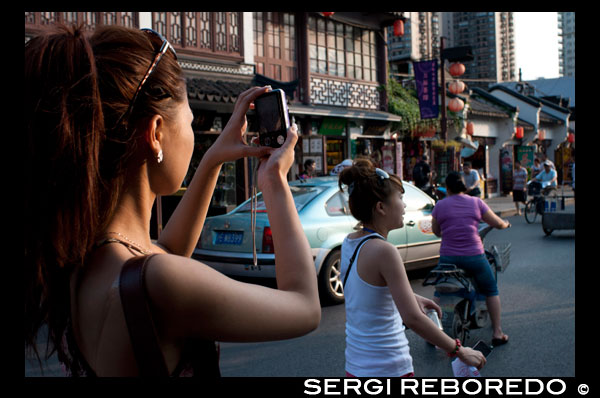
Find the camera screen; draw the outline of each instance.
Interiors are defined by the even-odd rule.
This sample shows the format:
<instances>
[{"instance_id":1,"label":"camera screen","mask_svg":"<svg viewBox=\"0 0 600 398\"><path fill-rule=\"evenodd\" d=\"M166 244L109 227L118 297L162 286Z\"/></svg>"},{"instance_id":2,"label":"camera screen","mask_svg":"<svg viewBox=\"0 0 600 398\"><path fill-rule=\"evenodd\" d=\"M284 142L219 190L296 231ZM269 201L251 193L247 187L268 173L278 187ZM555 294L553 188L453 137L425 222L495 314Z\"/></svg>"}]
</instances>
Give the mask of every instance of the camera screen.
<instances>
[{"instance_id":1,"label":"camera screen","mask_svg":"<svg viewBox=\"0 0 600 398\"><path fill-rule=\"evenodd\" d=\"M259 134L280 131L283 127L283 121L281 117L281 111L279 108L279 101L277 96L274 92L273 95L266 95L255 100L255 109L257 114L258 126L258 130Z\"/></svg>"}]
</instances>

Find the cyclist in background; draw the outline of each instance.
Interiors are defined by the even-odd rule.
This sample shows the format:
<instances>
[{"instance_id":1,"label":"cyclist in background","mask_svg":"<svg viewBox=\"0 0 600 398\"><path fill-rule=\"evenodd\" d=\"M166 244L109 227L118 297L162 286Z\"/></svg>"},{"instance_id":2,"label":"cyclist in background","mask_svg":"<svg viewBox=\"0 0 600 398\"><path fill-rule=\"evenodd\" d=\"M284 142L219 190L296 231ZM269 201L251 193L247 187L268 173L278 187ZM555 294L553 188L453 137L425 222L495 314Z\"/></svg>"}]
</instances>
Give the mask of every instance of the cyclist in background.
<instances>
[{"instance_id":1,"label":"cyclist in background","mask_svg":"<svg viewBox=\"0 0 600 398\"><path fill-rule=\"evenodd\" d=\"M557 174L556 170L552 167L552 163L548 160L543 162L544 169L542 172L535 176L534 180L540 181L542 185L543 192L544 196L548 194L551 189L556 189L557 185Z\"/></svg>"}]
</instances>

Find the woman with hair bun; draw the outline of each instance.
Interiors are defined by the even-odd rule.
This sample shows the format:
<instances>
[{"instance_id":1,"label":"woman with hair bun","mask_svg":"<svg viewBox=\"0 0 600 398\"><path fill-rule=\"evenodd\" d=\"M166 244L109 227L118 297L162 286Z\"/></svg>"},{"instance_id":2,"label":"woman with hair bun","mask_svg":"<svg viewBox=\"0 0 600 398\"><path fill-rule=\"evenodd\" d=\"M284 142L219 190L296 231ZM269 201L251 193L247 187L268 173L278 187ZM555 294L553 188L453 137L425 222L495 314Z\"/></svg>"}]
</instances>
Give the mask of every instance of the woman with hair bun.
<instances>
[{"instance_id":1,"label":"woman with hair bun","mask_svg":"<svg viewBox=\"0 0 600 398\"><path fill-rule=\"evenodd\" d=\"M496 346L508 343L508 336L503 333L501 326L501 304L497 284L485 255L484 248L478 233L479 222L483 221L496 228L501 229L510 227L510 222L501 219L478 197L466 195L467 188L460 173L452 171L447 176L445 180L448 196L437 203L432 213L432 229L435 235L442 238L439 262L453 264L464 269L474 275L481 293L486 296L486 302L490 315L493 330L492 345Z\"/></svg>"},{"instance_id":2,"label":"woman with hair bun","mask_svg":"<svg viewBox=\"0 0 600 398\"><path fill-rule=\"evenodd\" d=\"M47 356L55 351L71 376L187 376L210 377L219 375L217 341L265 341L297 337L317 328L321 316L315 267L308 242L301 225L286 178L294 158L297 128L292 125L282 148L255 147L245 144L246 114L254 99L270 89L256 86L240 94L227 125L203 157L181 201L156 242L151 241L150 228L153 203L158 195L169 195L178 190L187 172L194 145L193 114L188 103L185 79L174 48L158 33L149 29L140 30L114 26L99 26L90 36L80 27L59 27L25 43L25 133L26 137L25 252L25 344L37 353L37 336L44 323L48 326ZM269 214L276 255L277 289L237 282L190 257L199 239L222 164L247 156L259 157L258 182Z\"/></svg>"},{"instance_id":3,"label":"woman with hair bun","mask_svg":"<svg viewBox=\"0 0 600 398\"><path fill-rule=\"evenodd\" d=\"M403 323L423 338L447 352L449 356L457 356L464 362L480 369L486 363L483 354L468 347L462 347L459 341L451 338L438 328L424 313L426 308L435 309L441 317L441 309L432 301L413 293L401 256L395 246L386 241L389 231L403 227L404 204L403 197L404 190L401 179L377 168L368 159L357 159L352 166L345 169L339 175L340 190L346 186L349 194L349 206L353 216L360 222L360 229L348 235L343 242L341 255L346 315L346 331L345 368L347 377L390 377L413 376L414 372L408 344Z\"/></svg>"}]
</instances>

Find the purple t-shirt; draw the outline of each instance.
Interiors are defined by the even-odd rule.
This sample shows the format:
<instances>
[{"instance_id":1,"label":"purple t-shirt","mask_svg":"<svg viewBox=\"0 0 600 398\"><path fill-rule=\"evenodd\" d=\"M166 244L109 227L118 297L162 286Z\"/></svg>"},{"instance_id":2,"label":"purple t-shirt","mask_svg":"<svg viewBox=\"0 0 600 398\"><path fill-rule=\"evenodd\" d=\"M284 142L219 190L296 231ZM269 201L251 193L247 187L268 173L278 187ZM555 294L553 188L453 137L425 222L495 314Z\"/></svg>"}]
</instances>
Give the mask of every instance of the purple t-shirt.
<instances>
[{"instance_id":1,"label":"purple t-shirt","mask_svg":"<svg viewBox=\"0 0 600 398\"><path fill-rule=\"evenodd\" d=\"M462 194L457 194L448 197L438 202L435 206L432 215L436 220L442 232L442 239L440 251L440 255L453 256L470 256L484 254L484 248L478 234L478 228L481 218L489 209L486 203L480 198Z\"/></svg>"}]
</instances>

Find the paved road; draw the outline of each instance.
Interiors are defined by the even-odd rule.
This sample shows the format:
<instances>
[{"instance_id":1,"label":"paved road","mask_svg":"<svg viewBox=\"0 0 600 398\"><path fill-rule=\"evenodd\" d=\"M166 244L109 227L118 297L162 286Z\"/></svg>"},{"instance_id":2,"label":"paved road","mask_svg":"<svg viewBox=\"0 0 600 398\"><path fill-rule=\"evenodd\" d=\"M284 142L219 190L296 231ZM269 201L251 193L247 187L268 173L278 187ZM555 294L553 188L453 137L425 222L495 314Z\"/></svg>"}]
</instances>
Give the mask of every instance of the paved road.
<instances>
[{"instance_id":1,"label":"paved road","mask_svg":"<svg viewBox=\"0 0 600 398\"><path fill-rule=\"evenodd\" d=\"M511 265L504 274L499 274L499 285L503 308L503 326L510 339L508 344L494 350L488 359L488 364L482 371L483 376L496 377L531 377L554 376L567 377L575 375L575 230L555 231L549 238L544 235L539 221L535 224L526 224L523 217L509 217L513 227L508 230L490 232L486 244L510 241L512 245ZM308 336L284 341L250 344L221 343L221 369L223 376L300 376L339 377L344 376L344 329L345 315L343 305L323 308L321 326ZM407 334L417 376L452 377L449 359L409 330ZM421 285L424 276L423 272L410 274L412 287L415 292L428 297L432 297L432 288ZM471 337L471 344L480 339L490 342L491 327L474 331ZM62 375L54 356L46 365L44 374L52 376ZM30 361L25 362L25 376L40 376L40 370Z\"/></svg>"},{"instance_id":2,"label":"paved road","mask_svg":"<svg viewBox=\"0 0 600 398\"><path fill-rule=\"evenodd\" d=\"M490 232L485 244L498 243L508 241L512 243L511 263L507 271L499 276L499 286L503 308L503 327L511 339L507 345L496 348L488 358L488 364L482 371L482 375L490 377L546 377L554 376L567 377L575 375L575 230L556 231L549 237L545 237L539 221L534 224L526 224L523 217L509 217L513 227L508 230ZM224 376L300 376L339 377L344 376L344 306L323 307L321 326L314 332L304 337L286 341L252 344L222 344L221 367ZM452 377L450 359L409 330L407 334L410 344L416 375L424 377ZM423 273L410 274L413 291L430 298L433 292L432 287L422 287ZM489 343L491 337L491 327L473 331L470 341L471 345L480 338Z\"/></svg>"}]
</instances>

